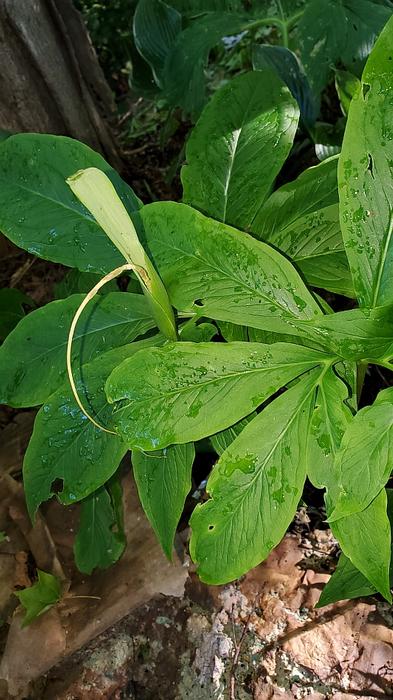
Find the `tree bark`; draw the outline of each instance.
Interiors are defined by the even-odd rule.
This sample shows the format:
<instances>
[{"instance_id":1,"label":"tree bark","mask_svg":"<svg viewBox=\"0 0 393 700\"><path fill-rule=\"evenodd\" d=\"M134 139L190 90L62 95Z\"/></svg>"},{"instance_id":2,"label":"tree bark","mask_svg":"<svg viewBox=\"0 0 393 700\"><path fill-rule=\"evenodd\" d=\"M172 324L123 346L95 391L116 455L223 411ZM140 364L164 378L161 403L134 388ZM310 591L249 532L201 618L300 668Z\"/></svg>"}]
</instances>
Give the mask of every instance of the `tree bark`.
<instances>
[{"instance_id":1,"label":"tree bark","mask_svg":"<svg viewBox=\"0 0 393 700\"><path fill-rule=\"evenodd\" d=\"M115 109L112 94L100 67L88 34L81 17L70 0L0 0L0 129L13 132L30 131L68 135L80 140L101 152L114 167L121 169L121 160L118 149L110 128L109 120Z\"/></svg>"}]
</instances>

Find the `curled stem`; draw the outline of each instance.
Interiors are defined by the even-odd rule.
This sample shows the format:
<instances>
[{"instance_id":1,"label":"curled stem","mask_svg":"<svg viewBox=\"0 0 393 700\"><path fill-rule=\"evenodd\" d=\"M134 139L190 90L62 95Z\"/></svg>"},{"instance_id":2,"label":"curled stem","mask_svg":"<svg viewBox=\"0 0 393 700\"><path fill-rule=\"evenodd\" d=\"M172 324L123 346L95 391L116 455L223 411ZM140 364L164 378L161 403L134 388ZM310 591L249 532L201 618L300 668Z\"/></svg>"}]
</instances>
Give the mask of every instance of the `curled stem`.
<instances>
[{"instance_id":1,"label":"curled stem","mask_svg":"<svg viewBox=\"0 0 393 700\"><path fill-rule=\"evenodd\" d=\"M103 431L110 434L117 435L116 432L103 426L94 419L87 411L84 407L78 393L75 382L72 369L72 348L76 327L81 315L88 304L105 284L118 276L125 271L131 270L137 273L140 278L147 274L145 270L139 266L132 263L127 263L110 272L106 275L88 292L74 315L70 328L67 341L66 358L66 363L68 378L73 395L78 406L82 412L94 426Z\"/></svg>"}]
</instances>

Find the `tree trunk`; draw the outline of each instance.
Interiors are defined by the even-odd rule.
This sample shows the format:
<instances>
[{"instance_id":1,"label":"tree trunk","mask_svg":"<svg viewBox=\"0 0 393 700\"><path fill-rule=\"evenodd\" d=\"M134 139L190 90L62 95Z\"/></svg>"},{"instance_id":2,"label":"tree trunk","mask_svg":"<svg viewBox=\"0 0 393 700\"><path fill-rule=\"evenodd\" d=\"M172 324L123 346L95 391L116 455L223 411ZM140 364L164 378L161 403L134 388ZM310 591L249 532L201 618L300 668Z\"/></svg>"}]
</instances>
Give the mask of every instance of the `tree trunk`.
<instances>
[{"instance_id":1,"label":"tree trunk","mask_svg":"<svg viewBox=\"0 0 393 700\"><path fill-rule=\"evenodd\" d=\"M114 101L99 64L82 19L70 0L0 0L0 129L13 132L30 131L68 135L80 140L101 152L114 167L121 169L121 159L107 119L114 113Z\"/></svg>"}]
</instances>

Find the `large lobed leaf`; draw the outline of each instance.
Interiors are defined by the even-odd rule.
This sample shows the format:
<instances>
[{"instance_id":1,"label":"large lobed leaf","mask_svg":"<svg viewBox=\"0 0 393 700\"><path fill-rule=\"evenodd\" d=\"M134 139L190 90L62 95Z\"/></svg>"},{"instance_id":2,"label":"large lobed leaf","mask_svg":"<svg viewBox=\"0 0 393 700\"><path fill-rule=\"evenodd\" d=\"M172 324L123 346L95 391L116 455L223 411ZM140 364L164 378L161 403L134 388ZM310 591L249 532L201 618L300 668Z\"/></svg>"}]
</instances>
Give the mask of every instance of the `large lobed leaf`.
<instances>
[{"instance_id":1,"label":"large lobed leaf","mask_svg":"<svg viewBox=\"0 0 393 700\"><path fill-rule=\"evenodd\" d=\"M154 450L176 443L185 443L211 435L232 425L250 413L278 390L296 377L321 364L329 362L329 356L311 349L278 343L271 346L255 343L240 343L177 343L139 353L122 364L113 371L106 384L107 397L110 403L116 402L113 417L120 435L130 447L145 450Z\"/></svg>"},{"instance_id":2,"label":"large lobed leaf","mask_svg":"<svg viewBox=\"0 0 393 700\"><path fill-rule=\"evenodd\" d=\"M296 131L298 119L298 108L288 89L272 72L267 70L239 75L218 91L209 102L188 139L186 150L186 163L181 172L184 201L212 217L242 229L249 229L270 191L275 178L289 153Z\"/></svg>"}]
</instances>

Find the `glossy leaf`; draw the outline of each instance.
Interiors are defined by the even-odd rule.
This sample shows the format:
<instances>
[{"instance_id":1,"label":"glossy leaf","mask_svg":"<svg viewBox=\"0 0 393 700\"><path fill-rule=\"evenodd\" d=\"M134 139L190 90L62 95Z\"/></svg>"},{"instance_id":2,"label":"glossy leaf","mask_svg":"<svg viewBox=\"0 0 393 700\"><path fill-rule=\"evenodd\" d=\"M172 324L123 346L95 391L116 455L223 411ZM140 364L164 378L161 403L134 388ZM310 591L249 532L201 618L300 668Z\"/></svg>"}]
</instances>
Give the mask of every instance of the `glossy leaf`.
<instances>
[{"instance_id":1,"label":"glossy leaf","mask_svg":"<svg viewBox=\"0 0 393 700\"><path fill-rule=\"evenodd\" d=\"M198 575L206 583L222 584L237 578L266 558L273 547L280 541L293 517L301 496L306 475L304 455L304 442L308 433L316 386L321 371L316 369L292 388L267 406L241 433L223 454L214 468L208 481L207 488L210 498L206 503L197 506L190 521L192 532L190 547L191 556L198 566Z\"/></svg>"},{"instance_id":2,"label":"glossy leaf","mask_svg":"<svg viewBox=\"0 0 393 700\"><path fill-rule=\"evenodd\" d=\"M335 84L340 103L341 108L344 115L348 116L349 107L352 99L360 88L360 81L354 74L347 71L335 69Z\"/></svg>"},{"instance_id":3,"label":"glossy leaf","mask_svg":"<svg viewBox=\"0 0 393 700\"><path fill-rule=\"evenodd\" d=\"M0 290L0 341L3 341L15 327L18 323L25 315L25 307L28 309L34 307L34 301L28 296L16 288L4 288Z\"/></svg>"},{"instance_id":4,"label":"glossy leaf","mask_svg":"<svg viewBox=\"0 0 393 700\"><path fill-rule=\"evenodd\" d=\"M380 393L372 406L368 406L360 410L348 427L343 437L340 449L337 455L335 467L338 478L338 496L334 504L334 510L330 514L329 520L333 521L348 515L362 511L371 503L385 485L393 468L393 389L386 389Z\"/></svg>"},{"instance_id":5,"label":"glossy leaf","mask_svg":"<svg viewBox=\"0 0 393 700\"><path fill-rule=\"evenodd\" d=\"M182 169L183 198L185 202L214 218L242 229L248 229L257 215L288 155L295 135L298 118L298 109L287 88L273 72L267 70L239 75L222 87L209 102L191 133L186 146L186 164Z\"/></svg>"},{"instance_id":6,"label":"glossy leaf","mask_svg":"<svg viewBox=\"0 0 393 700\"><path fill-rule=\"evenodd\" d=\"M127 449L117 436L104 432L93 425L78 408L68 383L50 397L37 414L33 433L24 458L23 474L27 505L32 518L41 503L56 495L63 504L70 504L86 497L106 483L116 470ZM109 351L82 368L82 376L76 383L78 392L83 404L100 424L108 428L112 428L112 408L107 404L104 392L104 383L113 369L126 358L147 345L163 342L162 337L157 336L152 338ZM59 489L59 480L63 481Z\"/></svg>"},{"instance_id":7,"label":"glossy leaf","mask_svg":"<svg viewBox=\"0 0 393 700\"><path fill-rule=\"evenodd\" d=\"M297 33L301 60L314 92L318 96L329 80L333 66L340 62L348 69L356 73L358 68L367 56L376 38L391 15L391 9L371 0L314 0L308 3L297 28Z\"/></svg>"},{"instance_id":8,"label":"glossy leaf","mask_svg":"<svg viewBox=\"0 0 393 700\"><path fill-rule=\"evenodd\" d=\"M368 580L352 563L350 559L343 554L341 554L335 571L325 586L323 590L316 606L318 608L337 602L344 600L368 596L376 593L377 590Z\"/></svg>"},{"instance_id":9,"label":"glossy leaf","mask_svg":"<svg viewBox=\"0 0 393 700\"><path fill-rule=\"evenodd\" d=\"M359 571L345 554L341 554L337 568L325 586L318 602L317 607L321 607L341 600L350 599L371 595L377 592L378 588L371 584L367 578ZM387 501L387 506L391 527L393 526L393 489L386 489ZM390 570L390 584L393 585L393 568L391 559ZM375 520L369 525L375 530L378 525ZM373 547L369 552L373 552Z\"/></svg>"},{"instance_id":10,"label":"glossy leaf","mask_svg":"<svg viewBox=\"0 0 393 700\"><path fill-rule=\"evenodd\" d=\"M54 576L39 569L37 569L38 580L32 586L15 592L26 612L22 623L22 627L28 626L36 618L48 610L60 600L61 594L61 585L59 580Z\"/></svg>"},{"instance_id":11,"label":"glossy leaf","mask_svg":"<svg viewBox=\"0 0 393 700\"><path fill-rule=\"evenodd\" d=\"M66 362L66 348L69 331L72 319L85 295L72 295L66 299L52 302L30 314L19 323L0 348L0 401L13 406L26 406L39 405L63 384L67 377ZM96 297L90 302L76 329L72 355L74 361L78 360L78 365L88 362L104 350L123 345L155 327L146 300L140 295L118 292Z\"/></svg>"},{"instance_id":12,"label":"glossy leaf","mask_svg":"<svg viewBox=\"0 0 393 700\"><path fill-rule=\"evenodd\" d=\"M123 363L113 371L106 384L107 397L110 403L116 402L114 417L118 432L130 447L145 450L159 449L171 444L195 441L229 427L248 414L291 380L318 365L329 361L329 357L316 351L278 343L272 346L248 343L219 344L199 343L177 343L158 349L148 349Z\"/></svg>"},{"instance_id":13,"label":"glossy leaf","mask_svg":"<svg viewBox=\"0 0 393 700\"><path fill-rule=\"evenodd\" d=\"M142 506L156 534L167 557L172 560L172 550L176 529L184 507L185 500L191 488L191 474L195 453L193 444L189 443L182 445L174 445L150 454L137 451L133 451L132 456L133 472Z\"/></svg>"},{"instance_id":14,"label":"glossy leaf","mask_svg":"<svg viewBox=\"0 0 393 700\"><path fill-rule=\"evenodd\" d=\"M380 36L367 62L362 78L361 87L351 101L339 165L340 209L342 231L356 291L360 306L371 308L393 302L393 236L393 119L390 103L393 99L393 83L391 62L393 54L393 17Z\"/></svg>"},{"instance_id":15,"label":"glossy leaf","mask_svg":"<svg viewBox=\"0 0 393 700\"><path fill-rule=\"evenodd\" d=\"M295 53L294 53L284 46L276 46L268 44L254 44L252 51L252 61L254 70L259 71L266 69L273 70L286 85L299 106L302 119L305 125L310 126L314 123L317 116L317 107L308 80L300 63Z\"/></svg>"},{"instance_id":16,"label":"glossy leaf","mask_svg":"<svg viewBox=\"0 0 393 700\"><path fill-rule=\"evenodd\" d=\"M310 480L317 488L327 487L326 499L327 511L331 511L338 497L339 475L336 468L336 460L344 434L353 419L348 403L349 399L349 391L334 369L330 368L323 376L319 383L316 403L312 418L308 444L307 459L308 464L307 473ZM355 565L373 582L383 595L389 596L388 576L390 555L390 527L386 513L386 501L382 492L364 511L339 520L331 524L333 534L338 540L342 549ZM352 393L356 390L353 386Z\"/></svg>"},{"instance_id":17,"label":"glossy leaf","mask_svg":"<svg viewBox=\"0 0 393 700\"><path fill-rule=\"evenodd\" d=\"M18 134L7 139L2 145L0 151L0 230L17 245L40 257L88 272L106 273L122 264L124 260L91 215L72 193L65 180L81 168L96 167L104 171L111 180L129 213L135 212L142 205L131 189L108 164L101 156L82 143L66 137L41 134Z\"/></svg>"},{"instance_id":18,"label":"glossy leaf","mask_svg":"<svg viewBox=\"0 0 393 700\"><path fill-rule=\"evenodd\" d=\"M218 334L217 328L213 323L201 322L203 323L188 325L187 323L182 327L179 328L179 336L180 340L184 341L201 342L209 342L212 338Z\"/></svg>"},{"instance_id":19,"label":"glossy leaf","mask_svg":"<svg viewBox=\"0 0 393 700\"><path fill-rule=\"evenodd\" d=\"M393 334L392 307L387 306L371 310L355 309L323 316L313 321L294 321L293 325L297 327L302 334L307 333L310 339L324 343L325 348L343 358L350 360L386 360L393 357Z\"/></svg>"},{"instance_id":20,"label":"glossy leaf","mask_svg":"<svg viewBox=\"0 0 393 700\"><path fill-rule=\"evenodd\" d=\"M93 273L85 272L81 272L76 269L71 269L66 274L62 280L54 285L55 299L63 299L73 294L77 294L81 293L86 294L100 281L101 276ZM120 291L116 280L111 280L98 292L101 294L106 294L113 291Z\"/></svg>"},{"instance_id":21,"label":"glossy leaf","mask_svg":"<svg viewBox=\"0 0 393 700\"><path fill-rule=\"evenodd\" d=\"M165 96L171 106L180 106L188 114L197 117L201 111L206 101L205 70L210 50L225 36L236 34L246 29L253 21L246 17L224 12L210 12L199 17L180 33L178 34L171 51L168 53L162 78L165 88Z\"/></svg>"},{"instance_id":22,"label":"glossy leaf","mask_svg":"<svg viewBox=\"0 0 393 700\"><path fill-rule=\"evenodd\" d=\"M300 334L292 329L291 320L297 318L312 318L319 315L321 311L291 263L270 246L255 240L246 234L204 216L186 205L170 202L163 202L146 205L141 211L150 253L168 291L172 304L180 310L196 312L202 316L277 332Z\"/></svg>"},{"instance_id":23,"label":"glossy leaf","mask_svg":"<svg viewBox=\"0 0 393 700\"><path fill-rule=\"evenodd\" d=\"M332 532L339 542L343 552L361 572L390 603L391 601L389 574L391 551L391 527L387 513L387 501L386 492L384 487L365 509L331 523ZM328 496L326 509L331 510L331 500ZM363 478L360 473L359 478Z\"/></svg>"},{"instance_id":24,"label":"glossy leaf","mask_svg":"<svg viewBox=\"0 0 393 700\"><path fill-rule=\"evenodd\" d=\"M91 574L95 568L105 569L115 563L121 556L124 550L126 542L124 532L118 529L116 515L110 495L106 488L102 487L93 493L86 499L82 501L79 525L74 544L74 550L75 562L79 570L83 573Z\"/></svg>"},{"instance_id":25,"label":"glossy leaf","mask_svg":"<svg viewBox=\"0 0 393 700\"><path fill-rule=\"evenodd\" d=\"M343 436L352 418L352 413L347 404L348 398L348 389L332 367L324 375L319 383L315 407L312 418L308 444L307 459L308 463L307 474L313 485L317 488L329 487L335 479L334 472L334 461Z\"/></svg>"},{"instance_id":26,"label":"glossy leaf","mask_svg":"<svg viewBox=\"0 0 393 700\"><path fill-rule=\"evenodd\" d=\"M166 58L178 34L181 30L182 21L181 16L177 10L160 0L139 0L135 12L133 22L133 35L138 51L151 67L158 86L163 87L161 78Z\"/></svg>"},{"instance_id":27,"label":"glossy leaf","mask_svg":"<svg viewBox=\"0 0 393 700\"><path fill-rule=\"evenodd\" d=\"M325 161L319 165L307 169L295 180L281 187L272 194L264 205L253 223L251 231L253 236L274 246L290 257L301 271L310 285L320 287L333 292L350 296L354 295L352 281L344 248L339 219L337 180L337 157Z\"/></svg>"}]
</instances>

